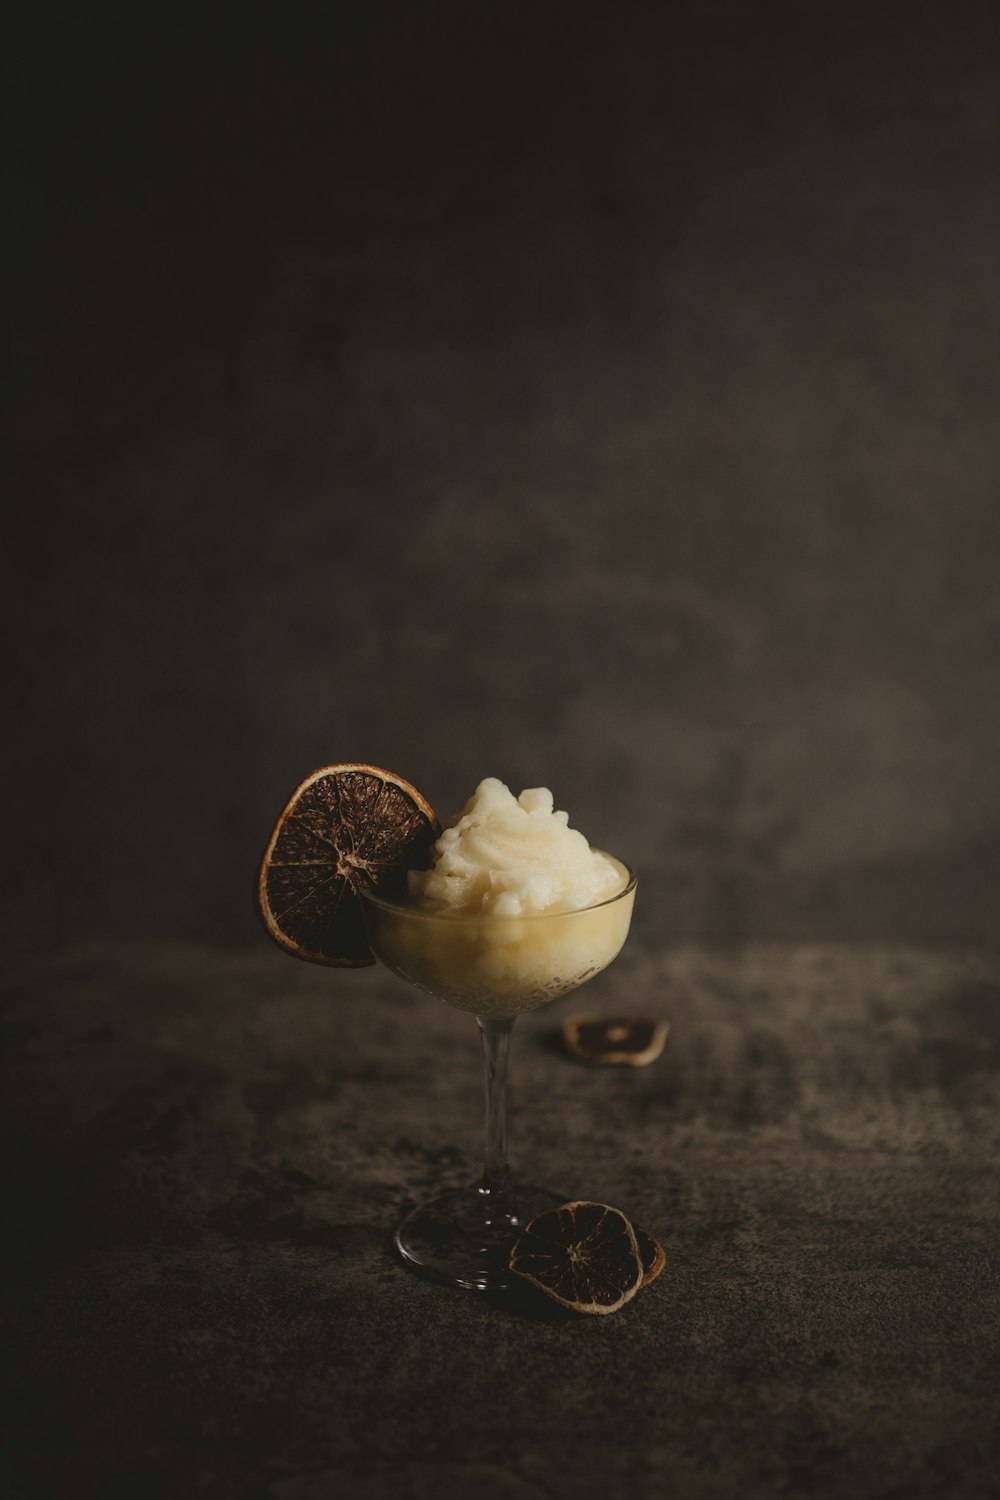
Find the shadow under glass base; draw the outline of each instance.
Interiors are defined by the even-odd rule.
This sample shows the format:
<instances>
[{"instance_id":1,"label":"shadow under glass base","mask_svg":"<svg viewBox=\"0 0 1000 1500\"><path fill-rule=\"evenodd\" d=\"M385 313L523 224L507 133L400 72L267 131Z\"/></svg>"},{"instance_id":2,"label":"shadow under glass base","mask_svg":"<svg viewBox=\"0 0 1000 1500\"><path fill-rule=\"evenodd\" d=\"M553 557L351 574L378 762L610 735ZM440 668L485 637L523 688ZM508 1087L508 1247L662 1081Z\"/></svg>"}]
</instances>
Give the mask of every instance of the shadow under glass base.
<instances>
[{"instance_id":1,"label":"shadow under glass base","mask_svg":"<svg viewBox=\"0 0 1000 1500\"><path fill-rule=\"evenodd\" d=\"M420 1274L439 1283L488 1292L508 1290L517 1280L506 1268L511 1247L525 1225L538 1214L567 1202L566 1197L535 1187L518 1187L499 1203L492 1201L490 1194L475 1186L449 1191L422 1204L407 1216L396 1231L394 1244L405 1263Z\"/></svg>"}]
</instances>

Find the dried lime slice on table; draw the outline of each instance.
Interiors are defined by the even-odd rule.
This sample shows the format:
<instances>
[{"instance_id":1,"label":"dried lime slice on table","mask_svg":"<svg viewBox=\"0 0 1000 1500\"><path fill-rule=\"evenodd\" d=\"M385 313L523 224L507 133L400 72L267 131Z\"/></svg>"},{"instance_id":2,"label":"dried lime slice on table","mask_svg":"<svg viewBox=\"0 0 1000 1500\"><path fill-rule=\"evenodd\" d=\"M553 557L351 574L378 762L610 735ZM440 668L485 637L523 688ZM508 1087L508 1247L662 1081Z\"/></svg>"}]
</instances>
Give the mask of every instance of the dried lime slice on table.
<instances>
[{"instance_id":1,"label":"dried lime slice on table","mask_svg":"<svg viewBox=\"0 0 1000 1500\"><path fill-rule=\"evenodd\" d=\"M365 935L358 891L367 888L388 896L402 892L406 870L427 867L430 847L441 831L434 811L414 787L394 773L364 763L344 763L318 768L297 787L274 826L259 869L256 888L257 908L267 932L279 946L300 959L329 966L357 967L375 963Z\"/></svg>"},{"instance_id":2,"label":"dried lime slice on table","mask_svg":"<svg viewBox=\"0 0 1000 1500\"><path fill-rule=\"evenodd\" d=\"M566 1048L575 1057L590 1064L644 1066L656 1060L662 1052L669 1029L668 1023L654 1018L629 1016L595 1017L587 1015L577 1015L566 1018L561 1025Z\"/></svg>"},{"instance_id":3,"label":"dried lime slice on table","mask_svg":"<svg viewBox=\"0 0 1000 1500\"><path fill-rule=\"evenodd\" d=\"M632 1225L622 1212L608 1205L586 1201L574 1201L540 1214L528 1224L510 1252L510 1269L564 1307L581 1313L604 1315L616 1311L634 1296L642 1283L643 1266Z\"/></svg>"}]
</instances>

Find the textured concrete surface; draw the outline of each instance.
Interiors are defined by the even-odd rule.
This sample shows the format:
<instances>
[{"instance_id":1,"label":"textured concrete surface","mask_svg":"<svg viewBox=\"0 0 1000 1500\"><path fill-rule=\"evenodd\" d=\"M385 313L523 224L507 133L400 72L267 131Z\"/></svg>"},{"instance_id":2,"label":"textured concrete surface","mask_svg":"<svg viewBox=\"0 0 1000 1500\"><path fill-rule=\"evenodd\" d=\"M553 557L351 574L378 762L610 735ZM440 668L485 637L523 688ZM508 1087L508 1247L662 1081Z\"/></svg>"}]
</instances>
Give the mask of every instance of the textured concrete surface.
<instances>
[{"instance_id":1,"label":"textured concrete surface","mask_svg":"<svg viewBox=\"0 0 1000 1500\"><path fill-rule=\"evenodd\" d=\"M96 952L27 967L5 988L5 1348L9 1357L3 1494L33 1500L94 1497L313 1500L483 1496L483 1500L721 1500L809 1495L831 1500L971 1499L995 1494L999 1405L996 1386L1000 967L994 957L887 945L752 945L740 950L630 951L576 1001L605 1012L640 1005L672 1022L666 1053L648 1070L592 1071L559 1055L550 1036L573 997L521 1021L514 1036L511 1123L512 1160L522 1178L622 1206L663 1240L669 1263L659 1280L613 1317L581 1320L528 1302L497 1306L425 1283L393 1261L390 1231L406 1208L438 1186L462 1183L477 1169L481 1097L475 1024L377 970L329 974L266 951L222 956L195 948Z\"/></svg>"}]
</instances>

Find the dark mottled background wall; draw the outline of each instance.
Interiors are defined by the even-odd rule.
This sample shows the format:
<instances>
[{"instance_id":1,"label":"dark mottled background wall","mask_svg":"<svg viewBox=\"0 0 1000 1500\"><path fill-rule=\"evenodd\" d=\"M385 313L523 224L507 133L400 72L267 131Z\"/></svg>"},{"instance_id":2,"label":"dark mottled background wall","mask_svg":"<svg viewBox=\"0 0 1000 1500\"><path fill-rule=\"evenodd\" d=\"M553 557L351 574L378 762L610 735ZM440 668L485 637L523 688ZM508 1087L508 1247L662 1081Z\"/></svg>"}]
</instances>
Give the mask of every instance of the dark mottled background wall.
<instances>
[{"instance_id":1,"label":"dark mottled background wall","mask_svg":"<svg viewBox=\"0 0 1000 1500\"><path fill-rule=\"evenodd\" d=\"M319 27L277 7L267 20L37 14L16 53L9 418L17 481L3 547L11 718L5 823L11 927L26 947L104 937L254 940L249 877L274 813L299 776L324 760L368 758L400 770L446 813L487 773L552 788L582 828L642 870L641 934L841 933L996 940L1000 935L1000 589L1000 10L989 4L774 3L542 5L334 4Z\"/></svg>"}]
</instances>

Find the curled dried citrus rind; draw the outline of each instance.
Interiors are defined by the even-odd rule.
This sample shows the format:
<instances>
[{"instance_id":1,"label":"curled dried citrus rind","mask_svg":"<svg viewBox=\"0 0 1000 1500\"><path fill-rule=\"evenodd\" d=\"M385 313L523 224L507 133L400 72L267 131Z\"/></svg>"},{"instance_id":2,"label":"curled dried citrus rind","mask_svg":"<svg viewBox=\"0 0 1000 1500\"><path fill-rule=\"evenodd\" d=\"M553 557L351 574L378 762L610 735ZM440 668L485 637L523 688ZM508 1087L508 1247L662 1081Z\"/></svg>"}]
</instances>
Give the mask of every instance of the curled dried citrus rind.
<instances>
[{"instance_id":1,"label":"curled dried citrus rind","mask_svg":"<svg viewBox=\"0 0 1000 1500\"><path fill-rule=\"evenodd\" d=\"M666 1257L663 1249L653 1237L637 1225L632 1224L643 1272L640 1287L648 1286L658 1276L665 1266Z\"/></svg>"},{"instance_id":2,"label":"curled dried citrus rind","mask_svg":"<svg viewBox=\"0 0 1000 1500\"><path fill-rule=\"evenodd\" d=\"M573 1201L539 1215L527 1225L510 1252L509 1268L562 1306L584 1314L606 1315L618 1310L636 1294L642 1282L643 1268L634 1230L624 1214L608 1205L586 1201Z\"/></svg>"},{"instance_id":3,"label":"curled dried citrus rind","mask_svg":"<svg viewBox=\"0 0 1000 1500\"><path fill-rule=\"evenodd\" d=\"M565 1044L574 1057L592 1064L646 1066L660 1056L669 1030L668 1022L646 1017L624 1016L598 1017L580 1015L567 1018L561 1025Z\"/></svg>"},{"instance_id":4,"label":"curled dried citrus rind","mask_svg":"<svg viewBox=\"0 0 1000 1500\"><path fill-rule=\"evenodd\" d=\"M406 871L427 866L430 847L441 830L435 813L417 790L396 774L364 763L343 763L318 768L296 788L274 826L259 868L255 893L258 912L269 935L279 946L300 959L329 966L357 967L375 962L365 935L358 891L367 888L388 896L402 890Z\"/></svg>"}]
</instances>

